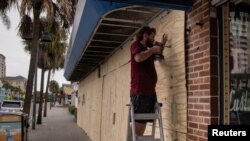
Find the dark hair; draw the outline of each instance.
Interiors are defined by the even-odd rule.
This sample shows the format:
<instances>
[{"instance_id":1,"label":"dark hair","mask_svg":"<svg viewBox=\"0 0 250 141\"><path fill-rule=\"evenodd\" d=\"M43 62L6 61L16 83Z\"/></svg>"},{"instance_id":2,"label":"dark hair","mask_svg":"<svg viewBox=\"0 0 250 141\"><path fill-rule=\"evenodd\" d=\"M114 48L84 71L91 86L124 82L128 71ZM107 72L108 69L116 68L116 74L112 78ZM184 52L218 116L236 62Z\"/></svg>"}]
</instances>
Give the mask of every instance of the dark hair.
<instances>
[{"instance_id":1,"label":"dark hair","mask_svg":"<svg viewBox=\"0 0 250 141\"><path fill-rule=\"evenodd\" d=\"M141 28L141 29L137 34L136 39L137 41L141 41L143 38L143 36L145 33L149 35L153 33L157 34L156 33L156 29L154 28L152 28L148 26L145 26Z\"/></svg>"}]
</instances>

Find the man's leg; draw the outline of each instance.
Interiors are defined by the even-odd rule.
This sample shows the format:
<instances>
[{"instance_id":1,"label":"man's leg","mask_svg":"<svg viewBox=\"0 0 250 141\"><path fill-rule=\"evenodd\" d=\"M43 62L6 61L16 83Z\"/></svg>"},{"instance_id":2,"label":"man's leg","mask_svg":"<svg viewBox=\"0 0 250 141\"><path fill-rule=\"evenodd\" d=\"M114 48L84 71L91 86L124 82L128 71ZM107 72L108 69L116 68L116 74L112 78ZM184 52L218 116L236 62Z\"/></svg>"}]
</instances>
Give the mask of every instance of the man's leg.
<instances>
[{"instance_id":1,"label":"man's leg","mask_svg":"<svg viewBox=\"0 0 250 141\"><path fill-rule=\"evenodd\" d=\"M139 136L143 136L146 126L146 123L141 123L135 122L135 127L136 135Z\"/></svg>"}]
</instances>

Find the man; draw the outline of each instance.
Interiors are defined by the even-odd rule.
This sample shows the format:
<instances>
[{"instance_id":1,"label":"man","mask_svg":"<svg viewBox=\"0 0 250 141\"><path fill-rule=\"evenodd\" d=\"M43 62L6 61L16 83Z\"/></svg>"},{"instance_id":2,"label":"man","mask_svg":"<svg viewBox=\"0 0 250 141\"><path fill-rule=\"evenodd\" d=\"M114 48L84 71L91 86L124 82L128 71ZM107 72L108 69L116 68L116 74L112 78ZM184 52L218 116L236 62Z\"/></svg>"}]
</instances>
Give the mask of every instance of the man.
<instances>
[{"instance_id":1,"label":"man","mask_svg":"<svg viewBox=\"0 0 250 141\"><path fill-rule=\"evenodd\" d=\"M134 113L153 113L155 104L157 101L156 93L155 88L157 80L157 76L154 64L154 55L156 54L160 54L162 50L162 47L158 46L154 46L154 39L156 34L156 30L147 26L145 26L138 32L136 41L131 45L131 91L130 89L131 97L131 101L134 107ZM144 133L146 127L146 123L151 121L143 120L136 120L135 123L135 128L136 134L141 137ZM165 44L167 37L163 34L162 43Z\"/></svg>"}]
</instances>

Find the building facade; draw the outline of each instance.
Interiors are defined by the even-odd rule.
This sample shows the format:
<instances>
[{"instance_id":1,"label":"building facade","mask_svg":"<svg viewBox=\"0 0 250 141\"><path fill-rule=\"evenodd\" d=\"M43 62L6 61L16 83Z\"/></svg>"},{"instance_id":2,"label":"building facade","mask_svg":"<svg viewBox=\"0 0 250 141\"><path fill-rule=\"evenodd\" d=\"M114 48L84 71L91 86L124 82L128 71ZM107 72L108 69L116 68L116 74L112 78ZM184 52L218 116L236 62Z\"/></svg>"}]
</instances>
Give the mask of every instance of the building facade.
<instances>
[{"instance_id":1,"label":"building facade","mask_svg":"<svg viewBox=\"0 0 250 141\"><path fill-rule=\"evenodd\" d=\"M6 75L6 69L5 56L1 54L0 55L0 78L4 78Z\"/></svg>"},{"instance_id":2,"label":"building facade","mask_svg":"<svg viewBox=\"0 0 250 141\"><path fill-rule=\"evenodd\" d=\"M73 90L71 86L71 84L62 84L62 90L63 94L64 102L63 104L67 105L71 105L72 96Z\"/></svg>"},{"instance_id":3,"label":"building facade","mask_svg":"<svg viewBox=\"0 0 250 141\"><path fill-rule=\"evenodd\" d=\"M92 140L97 141L109 141L126 140L128 116L128 109L125 105L129 103L130 77L130 46L133 41L135 33L144 25L149 25L156 28L157 32L156 40L160 41L161 37L164 33L169 35L169 40L168 45L172 48L165 48L163 54L166 59L155 62L158 76L157 89L158 100L163 104L162 112L163 117L164 135L166 140L197 141L204 141L208 140L208 125L215 124L249 124L249 97L248 93L249 81L248 73L249 69L249 32L250 22L249 17L250 13L249 10L250 2L247 0L227 0L223 1L215 0L208 0L180 1L175 1L174 6L172 1L166 2L161 2L160 6L153 2L149 4L146 0L142 3L139 2L134 5L124 5L114 1L108 11L104 12L101 10L107 8L110 3L100 2L106 0L96 0L88 1L85 3L79 4L77 10L78 17L75 20L65 67L65 76L68 80L75 81L79 81L79 87L78 96L79 100L78 107L77 124L86 131ZM91 12L102 15L93 24L95 17L91 17L86 16L85 12ZM150 124L145 131L149 133ZM91 26L86 22L82 22L90 20ZM100 5L108 5L104 8ZM92 33L87 36L88 32ZM90 6L92 10L88 9Z\"/></svg>"},{"instance_id":4,"label":"building facade","mask_svg":"<svg viewBox=\"0 0 250 141\"><path fill-rule=\"evenodd\" d=\"M25 77L21 76L17 76L13 77L11 76L7 76L4 78L2 79L7 82L11 85L15 87L20 88L24 93L26 91L27 79Z\"/></svg>"}]
</instances>

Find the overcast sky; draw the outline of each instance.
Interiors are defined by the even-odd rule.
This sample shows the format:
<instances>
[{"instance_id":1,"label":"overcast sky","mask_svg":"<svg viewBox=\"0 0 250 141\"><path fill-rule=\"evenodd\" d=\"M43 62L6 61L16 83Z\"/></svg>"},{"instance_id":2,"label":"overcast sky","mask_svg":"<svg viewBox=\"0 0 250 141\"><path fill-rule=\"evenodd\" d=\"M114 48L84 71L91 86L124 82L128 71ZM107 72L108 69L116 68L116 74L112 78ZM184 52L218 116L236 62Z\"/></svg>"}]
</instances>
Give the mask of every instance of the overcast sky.
<instances>
[{"instance_id":1,"label":"overcast sky","mask_svg":"<svg viewBox=\"0 0 250 141\"><path fill-rule=\"evenodd\" d=\"M19 23L20 18L18 12L15 10L11 10L8 14L11 21L11 29L10 27L9 31L0 19L0 54L2 54L7 58L5 59L6 65L6 76L16 76L20 75L25 77L26 78L28 77L28 73L30 60L30 55L26 52L25 52L19 36L17 36L17 27ZM58 82L60 86L65 83L67 84L71 83L65 79L63 75L64 71L65 70L59 70L61 71L57 71L54 75L51 76L52 80L56 80ZM40 87L40 78L41 72L39 68L39 76L38 80L39 84L39 89ZM47 83L47 73L45 74L46 78L45 80Z\"/></svg>"}]
</instances>

